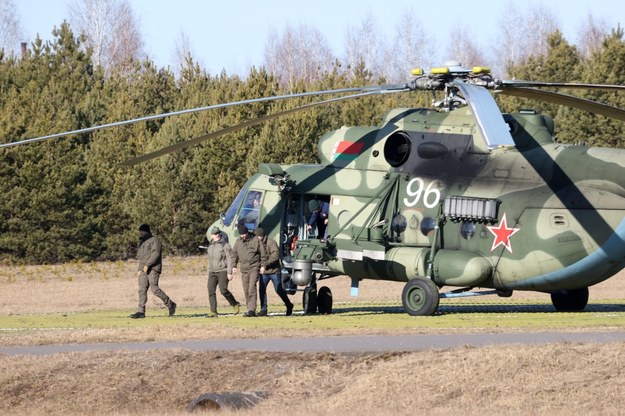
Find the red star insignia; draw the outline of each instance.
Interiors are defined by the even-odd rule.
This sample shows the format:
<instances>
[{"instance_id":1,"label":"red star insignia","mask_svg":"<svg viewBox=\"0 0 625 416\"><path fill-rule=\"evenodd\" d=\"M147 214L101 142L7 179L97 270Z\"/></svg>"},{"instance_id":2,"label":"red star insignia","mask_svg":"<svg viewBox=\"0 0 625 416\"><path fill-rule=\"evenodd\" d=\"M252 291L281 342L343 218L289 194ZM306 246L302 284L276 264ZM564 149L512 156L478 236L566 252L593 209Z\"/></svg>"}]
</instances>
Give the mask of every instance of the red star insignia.
<instances>
[{"instance_id":1,"label":"red star insignia","mask_svg":"<svg viewBox=\"0 0 625 416\"><path fill-rule=\"evenodd\" d=\"M491 252L495 250L499 245L503 245L510 253L512 253L512 249L510 241L510 237L520 230L520 228L508 228L506 218L506 214L504 213L502 218L498 227L494 226L486 226L489 230L495 237L491 248Z\"/></svg>"}]
</instances>

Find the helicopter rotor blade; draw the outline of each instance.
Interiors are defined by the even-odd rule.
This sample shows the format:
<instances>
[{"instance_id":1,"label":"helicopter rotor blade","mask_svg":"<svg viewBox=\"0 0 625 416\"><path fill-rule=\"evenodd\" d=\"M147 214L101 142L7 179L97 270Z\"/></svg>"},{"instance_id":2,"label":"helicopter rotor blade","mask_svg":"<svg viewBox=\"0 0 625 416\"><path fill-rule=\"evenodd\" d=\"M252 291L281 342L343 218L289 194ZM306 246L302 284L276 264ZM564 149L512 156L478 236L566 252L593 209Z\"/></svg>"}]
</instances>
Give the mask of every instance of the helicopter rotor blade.
<instances>
[{"instance_id":1,"label":"helicopter rotor blade","mask_svg":"<svg viewBox=\"0 0 625 416\"><path fill-rule=\"evenodd\" d=\"M349 99L384 93L400 92L408 90L405 88L377 88L367 87L368 91L341 97L334 98L308 104L298 107L251 120L213 132L204 135L196 138L170 145L155 151L120 163L120 166L130 167L175 151L198 144L204 141L215 138L249 127L289 114L297 112L314 107ZM356 90L364 90L360 88Z\"/></svg>"},{"instance_id":2,"label":"helicopter rotor blade","mask_svg":"<svg viewBox=\"0 0 625 416\"><path fill-rule=\"evenodd\" d=\"M497 86L494 88L502 88L507 90L509 88L558 88L581 89L585 89L609 91L625 91L625 86L621 85L601 84L558 82L519 81L513 80L502 80L496 82Z\"/></svg>"},{"instance_id":3,"label":"helicopter rotor blade","mask_svg":"<svg viewBox=\"0 0 625 416\"><path fill-rule=\"evenodd\" d=\"M515 88L502 89L499 93L518 97L532 99L536 99L554 104L563 105L623 121L625 121L625 110L609 105L586 99L565 94L555 92L529 88Z\"/></svg>"},{"instance_id":4,"label":"helicopter rotor blade","mask_svg":"<svg viewBox=\"0 0 625 416\"><path fill-rule=\"evenodd\" d=\"M453 85L460 90L462 94L466 99L470 107L478 125L489 147L494 148L500 146L510 146L514 145L514 141L506 124L491 94L486 89L457 80Z\"/></svg>"},{"instance_id":5,"label":"helicopter rotor blade","mask_svg":"<svg viewBox=\"0 0 625 416\"><path fill-rule=\"evenodd\" d=\"M212 109L224 108L233 106L295 98L345 93L373 92L396 91L405 90L407 84L388 84L390 85L363 87L357 87L290 94L276 96L264 97L212 105L153 115L95 126L43 136L21 140L19 141L0 144L0 148L9 147L72 135L86 133L113 127L122 126L146 121L150 121L167 117L200 112Z\"/></svg>"}]
</instances>

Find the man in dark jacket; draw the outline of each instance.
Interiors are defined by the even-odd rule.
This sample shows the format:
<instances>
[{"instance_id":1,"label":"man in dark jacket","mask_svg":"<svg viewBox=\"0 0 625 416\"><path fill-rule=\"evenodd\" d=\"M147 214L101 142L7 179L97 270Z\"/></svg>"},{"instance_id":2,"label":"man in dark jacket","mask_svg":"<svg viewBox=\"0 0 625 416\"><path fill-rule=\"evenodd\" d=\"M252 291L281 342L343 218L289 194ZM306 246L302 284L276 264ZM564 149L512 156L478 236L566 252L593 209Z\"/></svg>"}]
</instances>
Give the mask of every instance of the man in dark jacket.
<instances>
[{"instance_id":1,"label":"man in dark jacket","mask_svg":"<svg viewBox=\"0 0 625 416\"><path fill-rule=\"evenodd\" d=\"M264 247L260 240L250 233L245 225L239 225L238 230L240 237L235 243L233 249L233 265L235 266L240 263L240 267L243 290L246 298L247 310L242 316L246 317L256 316L257 296L257 283L259 274L264 273L264 265L263 260L266 256ZM233 268L233 274L237 269Z\"/></svg>"},{"instance_id":2,"label":"man in dark jacket","mask_svg":"<svg viewBox=\"0 0 625 416\"><path fill-rule=\"evenodd\" d=\"M232 307L236 315L240 309L240 305L228 289L228 283L233 277L232 272L233 268L232 257L232 248L223 238L221 230L217 227L213 227L207 236L211 242L207 250L208 258L208 280L207 285L210 311L207 317L218 317L217 308L216 289L218 284L220 292Z\"/></svg>"},{"instance_id":3,"label":"man in dark jacket","mask_svg":"<svg viewBox=\"0 0 625 416\"><path fill-rule=\"evenodd\" d=\"M309 233L313 228L316 224L317 232L316 238L320 239L327 239L328 236L327 229L329 213L329 203L325 201L317 199L313 199L308 202L308 206L311 213L307 226Z\"/></svg>"},{"instance_id":4,"label":"man in dark jacket","mask_svg":"<svg viewBox=\"0 0 625 416\"><path fill-rule=\"evenodd\" d=\"M278 244L273 240L267 237L263 228L259 227L254 232L255 234L265 247L266 257L264 261L265 267L264 273L260 275L259 284L259 294L261 307L258 316L266 316L268 312L267 307L267 288L269 281L272 281L275 291L284 303L286 307L286 316L292 315L293 308L293 304L288 297L282 285L281 274L280 250Z\"/></svg>"},{"instance_id":5,"label":"man in dark jacket","mask_svg":"<svg viewBox=\"0 0 625 416\"><path fill-rule=\"evenodd\" d=\"M156 237L152 235L149 225L143 223L139 228L141 242L138 251L137 256L139 261L138 270L138 287L139 301L137 311L133 314L129 316L134 319L145 317L145 306L147 302L147 293L149 287L153 294L162 300L166 307L168 308L169 316L174 316L176 309L176 305L158 285L160 276L162 269L162 246L160 242Z\"/></svg>"}]
</instances>

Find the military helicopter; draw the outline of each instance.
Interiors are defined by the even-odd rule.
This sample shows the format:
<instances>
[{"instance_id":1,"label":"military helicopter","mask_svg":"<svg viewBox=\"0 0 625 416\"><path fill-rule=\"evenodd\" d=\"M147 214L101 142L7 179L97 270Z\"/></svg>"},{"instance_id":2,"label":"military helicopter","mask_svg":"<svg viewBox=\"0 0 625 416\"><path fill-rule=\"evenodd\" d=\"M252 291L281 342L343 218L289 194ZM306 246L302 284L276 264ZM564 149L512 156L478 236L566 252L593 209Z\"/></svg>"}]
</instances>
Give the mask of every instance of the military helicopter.
<instances>
[{"instance_id":1,"label":"military helicopter","mask_svg":"<svg viewBox=\"0 0 625 416\"><path fill-rule=\"evenodd\" d=\"M436 314L441 298L494 294L508 298L515 290L548 292L556 311L582 311L587 305L590 287L610 277L625 267L625 150L559 144L554 141L554 122L549 116L530 110L502 114L490 91L568 106L625 121L625 111L612 106L539 88L572 88L622 91L625 87L613 85L496 80L486 67L465 68L455 61L436 69L412 71L416 78L406 83L293 94L221 104L136 119L6 144L2 147L185 113L250 103L298 97L350 93L253 120L161 149L123 163L128 167L208 139L310 107L368 95L420 91L443 91L443 98L430 108L401 108L390 110L378 127L343 127L319 137L319 164L300 165L261 164L256 174L249 178L225 213L208 228L219 226L231 240L238 236L237 227L243 223L250 231L262 224L269 237L279 241L283 251L284 275L291 295L301 286L305 313L331 313L333 296L327 285L316 290L322 280L337 276L349 276L354 296L362 279L373 279L406 282L402 294L403 309L412 316ZM329 207L325 234L318 236L308 225L312 207L321 203Z\"/></svg>"}]
</instances>

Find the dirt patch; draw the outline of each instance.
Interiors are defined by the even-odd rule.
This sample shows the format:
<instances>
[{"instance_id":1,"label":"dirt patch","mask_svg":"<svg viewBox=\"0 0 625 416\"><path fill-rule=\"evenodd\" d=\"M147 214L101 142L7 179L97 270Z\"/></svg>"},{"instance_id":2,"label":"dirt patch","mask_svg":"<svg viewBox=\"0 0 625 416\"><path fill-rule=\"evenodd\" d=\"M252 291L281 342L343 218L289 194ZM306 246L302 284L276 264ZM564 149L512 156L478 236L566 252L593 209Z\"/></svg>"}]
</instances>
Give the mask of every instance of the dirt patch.
<instances>
[{"instance_id":1,"label":"dirt patch","mask_svg":"<svg viewBox=\"0 0 625 416\"><path fill-rule=\"evenodd\" d=\"M126 309L131 313L137 306L137 292L136 262L121 262L83 263L40 266L0 266L0 314L52 313ZM163 290L182 307L208 308L207 280L205 258L198 256L182 258L172 257L165 259L160 285ZM332 290L334 302L381 302L388 301L401 303L401 295L404 284L400 282L365 280L360 283L359 297L350 296L351 280L345 277L337 277L321 281L320 286L328 286ZM621 272L614 277L590 288L590 300L622 298L625 294L625 272ZM516 291L510 299L501 299L502 303L522 299L535 299L549 301L549 295L542 293ZM244 298L240 278L237 274L229 287L237 299L242 302ZM150 294L148 298L148 313L163 308L162 303ZM279 305L280 301L270 285L268 292L269 303ZM229 312L228 303L218 294L218 307L220 311ZM301 306L302 293L297 293L290 298Z\"/></svg>"},{"instance_id":2,"label":"dirt patch","mask_svg":"<svg viewBox=\"0 0 625 416\"><path fill-rule=\"evenodd\" d=\"M22 313L48 313L127 309L131 313L137 306L137 292L136 262L113 262L35 266L0 266L0 314ZM208 302L206 266L204 257L188 257L184 258L165 258L164 268L159 285L181 307L208 307ZM321 281L320 286L327 286L331 288L335 302L401 301L403 283L395 282L364 280L360 285L359 297L350 296L351 280L345 277L337 277ZM238 272L228 287L238 301L244 304L244 298L240 276ZM163 308L163 304L150 293L148 297L148 312ZM219 311L229 312L229 305L218 292L217 298ZM268 301L273 304L279 304L280 300L270 284L268 291ZM290 297L294 303L301 305L302 293L298 293Z\"/></svg>"}]
</instances>

